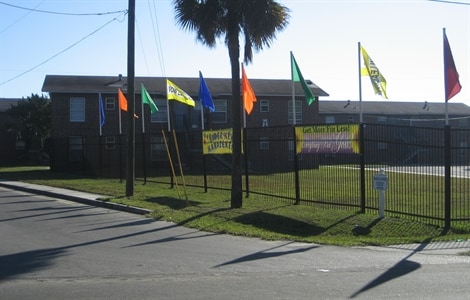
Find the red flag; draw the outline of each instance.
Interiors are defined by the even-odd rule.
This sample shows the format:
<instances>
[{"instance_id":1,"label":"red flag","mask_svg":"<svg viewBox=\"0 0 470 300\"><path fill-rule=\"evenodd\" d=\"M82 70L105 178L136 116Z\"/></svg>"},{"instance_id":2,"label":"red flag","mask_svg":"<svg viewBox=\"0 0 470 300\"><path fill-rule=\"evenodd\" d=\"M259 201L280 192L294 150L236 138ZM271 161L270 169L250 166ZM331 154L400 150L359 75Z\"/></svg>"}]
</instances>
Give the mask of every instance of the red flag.
<instances>
[{"instance_id":1,"label":"red flag","mask_svg":"<svg viewBox=\"0 0 470 300\"><path fill-rule=\"evenodd\" d=\"M127 100L125 96L121 90L122 89L118 89L118 92L119 106L121 110L126 111L128 110L127 101Z\"/></svg>"},{"instance_id":2,"label":"red flag","mask_svg":"<svg viewBox=\"0 0 470 300\"><path fill-rule=\"evenodd\" d=\"M454 61L448 40L444 31L444 58L445 80L445 86L446 102L454 96L459 93L461 89L461 85L459 81L459 75L456 69Z\"/></svg>"},{"instance_id":3,"label":"red flag","mask_svg":"<svg viewBox=\"0 0 470 300\"><path fill-rule=\"evenodd\" d=\"M245 110L248 115L251 114L252 110L253 110L254 102L256 102L256 97L252 88L247 78L243 65L242 66L242 92Z\"/></svg>"}]
</instances>

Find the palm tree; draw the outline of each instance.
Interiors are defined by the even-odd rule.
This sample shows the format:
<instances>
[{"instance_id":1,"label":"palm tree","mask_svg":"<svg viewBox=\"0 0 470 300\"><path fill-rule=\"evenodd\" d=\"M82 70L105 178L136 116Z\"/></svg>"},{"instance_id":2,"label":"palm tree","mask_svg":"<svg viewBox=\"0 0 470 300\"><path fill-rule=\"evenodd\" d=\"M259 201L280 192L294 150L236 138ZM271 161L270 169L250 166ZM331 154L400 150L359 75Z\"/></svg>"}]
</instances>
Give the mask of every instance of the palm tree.
<instances>
[{"instance_id":1,"label":"palm tree","mask_svg":"<svg viewBox=\"0 0 470 300\"><path fill-rule=\"evenodd\" d=\"M244 37L244 63L252 63L253 55L253 47L257 52L265 47L269 47L275 38L277 31L281 31L287 26L289 17L289 9L273 0L172 0L175 6L176 20L181 28L196 32L197 40L210 47L215 47L219 38L223 37L228 49L231 67L232 85L232 127L233 131L232 152L232 171L231 208L242 208L242 184L241 161L241 115L242 111L240 87L240 66L239 62L240 52L240 36Z\"/></svg>"}]
</instances>

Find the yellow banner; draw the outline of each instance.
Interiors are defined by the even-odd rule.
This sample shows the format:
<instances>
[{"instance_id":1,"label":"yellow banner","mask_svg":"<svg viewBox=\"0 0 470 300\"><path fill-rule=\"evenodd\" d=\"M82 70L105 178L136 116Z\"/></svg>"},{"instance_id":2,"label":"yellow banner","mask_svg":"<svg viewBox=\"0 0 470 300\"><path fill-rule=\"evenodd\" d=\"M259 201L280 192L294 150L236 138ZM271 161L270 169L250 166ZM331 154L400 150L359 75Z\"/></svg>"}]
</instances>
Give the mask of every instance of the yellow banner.
<instances>
[{"instance_id":1,"label":"yellow banner","mask_svg":"<svg viewBox=\"0 0 470 300\"><path fill-rule=\"evenodd\" d=\"M203 154L232 154L232 136L233 132L232 129L222 129L218 130L202 131L203 150Z\"/></svg>"},{"instance_id":2,"label":"yellow banner","mask_svg":"<svg viewBox=\"0 0 470 300\"><path fill-rule=\"evenodd\" d=\"M309 153L314 154L337 153L347 154L348 153L359 153L359 124L333 124L329 125L307 126L295 127L296 137L296 153Z\"/></svg>"}]
</instances>

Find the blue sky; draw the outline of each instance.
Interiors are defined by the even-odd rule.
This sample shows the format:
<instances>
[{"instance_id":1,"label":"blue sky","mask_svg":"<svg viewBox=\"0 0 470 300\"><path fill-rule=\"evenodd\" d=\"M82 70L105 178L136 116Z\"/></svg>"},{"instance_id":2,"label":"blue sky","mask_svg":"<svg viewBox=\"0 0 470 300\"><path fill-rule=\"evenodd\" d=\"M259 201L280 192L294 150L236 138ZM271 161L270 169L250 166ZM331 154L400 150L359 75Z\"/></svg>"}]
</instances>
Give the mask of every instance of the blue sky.
<instances>
[{"instance_id":1,"label":"blue sky","mask_svg":"<svg viewBox=\"0 0 470 300\"><path fill-rule=\"evenodd\" d=\"M255 53L253 63L246 66L248 78L290 79L289 51L293 51L304 78L310 79L331 95L324 100L359 100L359 92L357 44L362 44L387 80L388 101L413 101L444 102L442 29L445 27L463 89L450 101L470 104L470 0L461 0L445 2L421 0L293 0L280 2L291 10L290 24L284 31L280 32L271 47ZM122 11L127 9L128 1L110 0L97 1L85 0L0 0L0 98L20 98L39 93L46 75L127 75L127 17L121 13L94 15L65 15L61 13L83 14ZM194 32L183 31L176 25L171 0L136 0L136 76L198 77L199 69L206 78L215 77L230 78L229 54L222 40L216 48L209 48L196 41ZM362 97L363 101L383 99L375 94L368 79L362 77ZM13 7L6 4L43 11L33 11Z\"/></svg>"}]
</instances>

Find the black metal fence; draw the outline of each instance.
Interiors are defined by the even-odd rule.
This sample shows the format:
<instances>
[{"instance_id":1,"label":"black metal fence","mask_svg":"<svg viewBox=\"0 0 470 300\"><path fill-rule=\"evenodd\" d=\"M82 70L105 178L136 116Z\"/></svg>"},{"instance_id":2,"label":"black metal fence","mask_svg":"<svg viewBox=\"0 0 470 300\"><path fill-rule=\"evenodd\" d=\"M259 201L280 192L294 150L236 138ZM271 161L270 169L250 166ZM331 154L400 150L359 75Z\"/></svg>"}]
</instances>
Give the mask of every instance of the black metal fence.
<instances>
[{"instance_id":1,"label":"black metal fence","mask_svg":"<svg viewBox=\"0 0 470 300\"><path fill-rule=\"evenodd\" d=\"M281 199L302 205L317 205L322 207L348 209L364 212L374 212L378 210L378 190L374 188L373 176L383 170L388 177L388 186L385 192L385 212L387 216L405 216L439 226L458 227L460 223L470 221L470 129L436 128L374 124L360 124L360 134L345 141L334 141L338 143L356 143L361 145L359 153L343 153L332 151L328 153L297 153L296 148L297 139L294 127L275 127L249 128L244 130L244 175L243 188L247 197L255 193L258 199ZM142 180L173 184L165 143L166 139L177 174L180 167L184 170L186 185L208 189L221 189L229 191L231 187L231 155L203 155L201 131L190 131L165 136L161 133L138 134L136 138L135 155L136 176ZM51 170L80 172L101 177L111 177L124 179L127 141L125 136L96 137L82 137L74 142L69 139L56 139L52 141Z\"/></svg>"}]
</instances>

